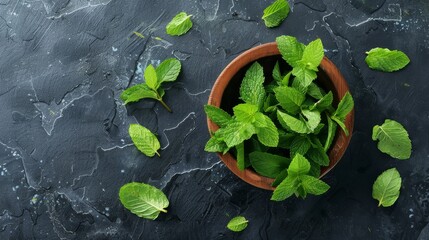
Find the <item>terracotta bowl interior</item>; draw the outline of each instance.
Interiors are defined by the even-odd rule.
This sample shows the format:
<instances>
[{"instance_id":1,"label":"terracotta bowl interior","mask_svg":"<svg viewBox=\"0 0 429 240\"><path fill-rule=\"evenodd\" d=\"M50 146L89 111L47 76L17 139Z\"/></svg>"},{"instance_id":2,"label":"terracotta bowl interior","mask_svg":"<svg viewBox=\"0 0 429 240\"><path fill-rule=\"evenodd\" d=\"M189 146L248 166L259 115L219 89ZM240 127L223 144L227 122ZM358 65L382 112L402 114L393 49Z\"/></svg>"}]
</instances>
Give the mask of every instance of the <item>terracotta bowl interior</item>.
<instances>
[{"instance_id":1,"label":"terracotta bowl interior","mask_svg":"<svg viewBox=\"0 0 429 240\"><path fill-rule=\"evenodd\" d=\"M268 43L249 50L238 57L229 64L221 74L213 87L208 104L217 106L232 114L232 108L242 101L239 100L239 88L246 71L256 59L264 68L265 84L272 82L272 70L276 62L282 58L278 51L276 43ZM317 83L327 91L332 91L334 95L334 107L339 101L349 89L345 80L339 71L332 62L325 57L322 62L319 68ZM271 190L275 189L271 185L274 179L264 177L259 175L250 168L242 171L237 168L236 160L232 154L228 153L224 155L219 154L220 157L230 170L243 180L250 184L263 189ZM347 136L338 129L331 148L329 151L330 165L321 169L321 177L334 167L341 158L350 141L351 135ZM354 111L346 117L346 126L352 134L353 127ZM292 68L283 61L280 61L280 69L283 72ZM216 131L218 127L208 119L209 130L212 132Z\"/></svg>"}]
</instances>

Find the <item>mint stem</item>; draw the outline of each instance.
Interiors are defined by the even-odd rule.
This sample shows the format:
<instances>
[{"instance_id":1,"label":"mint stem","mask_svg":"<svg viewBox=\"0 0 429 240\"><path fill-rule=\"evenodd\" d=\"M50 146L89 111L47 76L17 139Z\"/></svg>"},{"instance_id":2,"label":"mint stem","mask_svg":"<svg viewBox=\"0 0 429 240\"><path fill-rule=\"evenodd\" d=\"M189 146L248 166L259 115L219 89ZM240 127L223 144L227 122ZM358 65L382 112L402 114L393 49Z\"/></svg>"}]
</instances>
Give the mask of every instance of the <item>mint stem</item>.
<instances>
[{"instance_id":1,"label":"mint stem","mask_svg":"<svg viewBox=\"0 0 429 240\"><path fill-rule=\"evenodd\" d=\"M167 111L171 113L172 111L168 105L167 105L161 98L157 100L164 106L164 107Z\"/></svg>"}]
</instances>

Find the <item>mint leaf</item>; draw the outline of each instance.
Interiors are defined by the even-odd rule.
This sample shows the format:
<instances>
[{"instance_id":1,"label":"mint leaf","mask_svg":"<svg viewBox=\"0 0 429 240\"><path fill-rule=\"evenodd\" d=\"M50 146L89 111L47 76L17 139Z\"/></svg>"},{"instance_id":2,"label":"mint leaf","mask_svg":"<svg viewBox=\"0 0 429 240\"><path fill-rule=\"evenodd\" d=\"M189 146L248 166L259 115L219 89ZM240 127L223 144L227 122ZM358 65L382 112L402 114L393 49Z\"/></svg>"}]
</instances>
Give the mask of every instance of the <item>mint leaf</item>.
<instances>
[{"instance_id":1,"label":"mint leaf","mask_svg":"<svg viewBox=\"0 0 429 240\"><path fill-rule=\"evenodd\" d=\"M245 122L253 123L255 120L255 115L258 111L258 107L252 104L239 104L234 107L233 108L234 115L238 121Z\"/></svg>"},{"instance_id":2,"label":"mint leaf","mask_svg":"<svg viewBox=\"0 0 429 240\"><path fill-rule=\"evenodd\" d=\"M285 110L290 113L294 114L298 112L302 103L303 103L305 99L305 95L293 88L285 86L281 86L274 89L275 95L276 98L284 110Z\"/></svg>"},{"instance_id":3,"label":"mint leaf","mask_svg":"<svg viewBox=\"0 0 429 240\"><path fill-rule=\"evenodd\" d=\"M219 129L216 133L216 135L220 137L227 145L230 148L239 144L246 140L251 138L252 135L256 133L256 130L254 126L250 123L241 122L235 121L231 121L226 127Z\"/></svg>"},{"instance_id":4,"label":"mint leaf","mask_svg":"<svg viewBox=\"0 0 429 240\"><path fill-rule=\"evenodd\" d=\"M324 50L323 45L321 39L316 39L308 44L305 48L303 52L302 58L300 62L300 65L304 66L306 68L312 70L316 72L318 71L318 67L320 64L324 56Z\"/></svg>"},{"instance_id":5,"label":"mint leaf","mask_svg":"<svg viewBox=\"0 0 429 240\"><path fill-rule=\"evenodd\" d=\"M327 109L332 105L333 99L333 95L331 91L329 91L328 94L327 94L324 96L312 106L311 105L310 110L312 110L316 109L320 111L323 111Z\"/></svg>"},{"instance_id":6,"label":"mint leaf","mask_svg":"<svg viewBox=\"0 0 429 240\"><path fill-rule=\"evenodd\" d=\"M295 67L297 66L299 61L301 60L305 46L301 43L299 43L295 37L287 36L281 36L276 38L277 45L282 57L290 66Z\"/></svg>"},{"instance_id":7,"label":"mint leaf","mask_svg":"<svg viewBox=\"0 0 429 240\"><path fill-rule=\"evenodd\" d=\"M323 98L325 94L323 90L313 82L313 83L310 84L307 89L307 94L312 97L318 100L319 100Z\"/></svg>"},{"instance_id":8,"label":"mint leaf","mask_svg":"<svg viewBox=\"0 0 429 240\"><path fill-rule=\"evenodd\" d=\"M206 144L204 150L208 152L220 152L224 153L229 150L229 149L226 144L226 143L219 139L215 136L212 136Z\"/></svg>"},{"instance_id":9,"label":"mint leaf","mask_svg":"<svg viewBox=\"0 0 429 240\"><path fill-rule=\"evenodd\" d=\"M347 137L349 134L349 132L343 121L343 120L340 119L335 116L332 116L331 119L337 123L341 128L344 132Z\"/></svg>"},{"instance_id":10,"label":"mint leaf","mask_svg":"<svg viewBox=\"0 0 429 240\"><path fill-rule=\"evenodd\" d=\"M319 147L317 148L312 148L307 151L306 156L308 159L316 163L321 166L329 166L330 161L329 157L326 153L323 148L319 148Z\"/></svg>"},{"instance_id":11,"label":"mint leaf","mask_svg":"<svg viewBox=\"0 0 429 240\"><path fill-rule=\"evenodd\" d=\"M286 168L282 170L276 177L273 183L272 184L273 187L277 187L288 175L287 168Z\"/></svg>"},{"instance_id":12,"label":"mint leaf","mask_svg":"<svg viewBox=\"0 0 429 240\"><path fill-rule=\"evenodd\" d=\"M290 155L292 158L297 154L304 156L311 147L311 144L307 137L303 136L296 136L293 140L290 146Z\"/></svg>"},{"instance_id":13,"label":"mint leaf","mask_svg":"<svg viewBox=\"0 0 429 240\"><path fill-rule=\"evenodd\" d=\"M248 221L245 217L241 216L237 216L230 220L228 224L227 223L227 228L232 231L235 232L240 232L244 230L248 225Z\"/></svg>"},{"instance_id":14,"label":"mint leaf","mask_svg":"<svg viewBox=\"0 0 429 240\"><path fill-rule=\"evenodd\" d=\"M279 148L290 149L291 144L294 139L296 135L295 133L286 132L280 129L278 129L279 135L279 142L278 146Z\"/></svg>"},{"instance_id":15,"label":"mint leaf","mask_svg":"<svg viewBox=\"0 0 429 240\"><path fill-rule=\"evenodd\" d=\"M310 132L314 132L314 131L318 126L321 120L320 112L316 110L311 111L306 109L305 109L301 111L303 115L306 119L306 125Z\"/></svg>"},{"instance_id":16,"label":"mint leaf","mask_svg":"<svg viewBox=\"0 0 429 240\"><path fill-rule=\"evenodd\" d=\"M313 161L310 162L311 166L310 170L308 174L309 175L315 177L317 177L317 179L320 175L320 165L317 164Z\"/></svg>"},{"instance_id":17,"label":"mint leaf","mask_svg":"<svg viewBox=\"0 0 429 240\"><path fill-rule=\"evenodd\" d=\"M379 203L378 206L388 207L393 205L399 197L401 185L402 180L400 175L396 168L392 168L385 171L380 175L377 178L373 185L372 197L380 202Z\"/></svg>"},{"instance_id":18,"label":"mint leaf","mask_svg":"<svg viewBox=\"0 0 429 240\"><path fill-rule=\"evenodd\" d=\"M301 66L294 67L292 71L292 75L296 76L291 86L303 92L306 91L309 86L317 77L317 75L315 71L307 68L303 65L299 65Z\"/></svg>"},{"instance_id":19,"label":"mint leaf","mask_svg":"<svg viewBox=\"0 0 429 240\"><path fill-rule=\"evenodd\" d=\"M148 65L146 69L145 70L144 75L145 81L148 87L155 91L157 90L158 83L156 71L152 64Z\"/></svg>"},{"instance_id":20,"label":"mint leaf","mask_svg":"<svg viewBox=\"0 0 429 240\"><path fill-rule=\"evenodd\" d=\"M390 50L386 48L373 48L366 54L368 54L365 60L368 65L371 69L387 72L391 72L399 70L405 67L410 61L407 55L401 51L397 50Z\"/></svg>"},{"instance_id":21,"label":"mint leaf","mask_svg":"<svg viewBox=\"0 0 429 240\"><path fill-rule=\"evenodd\" d=\"M153 220L157 218L160 212L167 212L166 208L168 207L169 203L168 199L162 191L154 187L147 184L141 183L134 182L123 185L120 189L119 194L120 201L125 207L133 213L140 217Z\"/></svg>"},{"instance_id":22,"label":"mint leaf","mask_svg":"<svg viewBox=\"0 0 429 240\"><path fill-rule=\"evenodd\" d=\"M352 110L354 106L354 102L353 98L349 92L347 92L341 100L334 114L334 116L335 116L343 122L346 117Z\"/></svg>"},{"instance_id":23,"label":"mint leaf","mask_svg":"<svg viewBox=\"0 0 429 240\"><path fill-rule=\"evenodd\" d=\"M287 168L290 162L290 159L280 156L268 153L262 152L253 152L249 154L250 162L255 171L259 174L266 177L275 178L283 169Z\"/></svg>"},{"instance_id":24,"label":"mint leaf","mask_svg":"<svg viewBox=\"0 0 429 240\"><path fill-rule=\"evenodd\" d=\"M309 130L306 123L305 122L290 115L286 113L280 112L282 111L277 111L277 116L280 123L284 128L295 132L298 133L307 133L310 131Z\"/></svg>"},{"instance_id":25,"label":"mint leaf","mask_svg":"<svg viewBox=\"0 0 429 240\"><path fill-rule=\"evenodd\" d=\"M159 157L160 156L158 152L156 152L160 149L160 144L157 138L151 131L144 127L138 124L131 124L129 128L129 134L134 144L138 149L139 150L147 156L152 158L156 153Z\"/></svg>"},{"instance_id":26,"label":"mint leaf","mask_svg":"<svg viewBox=\"0 0 429 240\"><path fill-rule=\"evenodd\" d=\"M256 132L258 140L264 145L268 147L277 147L277 146L279 142L279 135L278 130L273 121L267 116L263 114L258 112L255 116L256 121L255 121L254 125L256 128Z\"/></svg>"},{"instance_id":27,"label":"mint leaf","mask_svg":"<svg viewBox=\"0 0 429 240\"><path fill-rule=\"evenodd\" d=\"M287 16L290 10L288 3L286 0L277 0L269 6L264 10L264 14L262 18L264 21L266 26L271 28L272 27L276 27L282 23L282 22Z\"/></svg>"},{"instance_id":28,"label":"mint leaf","mask_svg":"<svg viewBox=\"0 0 429 240\"><path fill-rule=\"evenodd\" d=\"M188 15L184 12L181 12L178 14L167 24L166 29L166 33L173 36L179 36L184 34L190 30L192 28L193 24L190 18L191 18L192 15Z\"/></svg>"},{"instance_id":29,"label":"mint leaf","mask_svg":"<svg viewBox=\"0 0 429 240\"><path fill-rule=\"evenodd\" d=\"M288 86L289 84L290 77L292 73L292 71L289 72L285 75L280 83L280 85L284 86Z\"/></svg>"},{"instance_id":30,"label":"mint leaf","mask_svg":"<svg viewBox=\"0 0 429 240\"><path fill-rule=\"evenodd\" d=\"M276 188L273 193L271 200L276 201L282 201L289 197L293 195L297 189L299 183L297 177L287 176Z\"/></svg>"},{"instance_id":31,"label":"mint leaf","mask_svg":"<svg viewBox=\"0 0 429 240\"><path fill-rule=\"evenodd\" d=\"M281 82L282 81L281 70L280 72L279 62L277 61L274 67L272 75L273 79L277 82Z\"/></svg>"},{"instance_id":32,"label":"mint leaf","mask_svg":"<svg viewBox=\"0 0 429 240\"><path fill-rule=\"evenodd\" d=\"M246 168L245 159L244 153L245 155L244 148L244 143L240 143L235 147L237 152L236 156L237 158L237 164L238 168L242 171Z\"/></svg>"},{"instance_id":33,"label":"mint leaf","mask_svg":"<svg viewBox=\"0 0 429 240\"><path fill-rule=\"evenodd\" d=\"M288 175L291 176L299 176L304 175L308 173L311 167L311 166L308 160L304 157L298 153L293 157L293 158L288 168Z\"/></svg>"},{"instance_id":34,"label":"mint leaf","mask_svg":"<svg viewBox=\"0 0 429 240\"><path fill-rule=\"evenodd\" d=\"M256 61L247 71L243 80L241 84L240 91L240 97L244 102L258 106L258 108L261 108L263 104L265 96L265 91L263 85L265 79L264 76L263 67Z\"/></svg>"},{"instance_id":35,"label":"mint leaf","mask_svg":"<svg viewBox=\"0 0 429 240\"><path fill-rule=\"evenodd\" d=\"M379 142L377 146L380 151L389 155L394 158L401 159L399 160L409 159L411 155L412 145L408 133L404 127L399 123L393 120L387 119L381 126L377 125L373 127L372 139Z\"/></svg>"},{"instance_id":36,"label":"mint leaf","mask_svg":"<svg viewBox=\"0 0 429 240\"><path fill-rule=\"evenodd\" d=\"M146 98L157 99L157 93L151 89L144 83L143 84L139 84L129 88L123 91L120 96L122 100L126 104L133 102L136 102L142 99Z\"/></svg>"},{"instance_id":37,"label":"mint leaf","mask_svg":"<svg viewBox=\"0 0 429 240\"><path fill-rule=\"evenodd\" d=\"M224 127L232 118L228 113L221 109L217 107L210 105L205 105L204 108L205 113L207 114L208 118L220 127Z\"/></svg>"},{"instance_id":38,"label":"mint leaf","mask_svg":"<svg viewBox=\"0 0 429 240\"><path fill-rule=\"evenodd\" d=\"M324 193L330 189L329 185L315 177L306 175L302 175L304 176L300 176L301 184L301 185L306 193L312 194L315 195L320 195Z\"/></svg>"},{"instance_id":39,"label":"mint leaf","mask_svg":"<svg viewBox=\"0 0 429 240\"><path fill-rule=\"evenodd\" d=\"M158 88L162 82L172 82L176 80L181 70L181 65L180 61L174 58L170 58L165 60L156 68L156 73L158 81Z\"/></svg>"},{"instance_id":40,"label":"mint leaf","mask_svg":"<svg viewBox=\"0 0 429 240\"><path fill-rule=\"evenodd\" d=\"M328 115L326 115L328 126L328 133L324 146L324 150L325 152L328 151L332 143L335 136L337 127L336 123L332 120L331 119Z\"/></svg>"}]
</instances>

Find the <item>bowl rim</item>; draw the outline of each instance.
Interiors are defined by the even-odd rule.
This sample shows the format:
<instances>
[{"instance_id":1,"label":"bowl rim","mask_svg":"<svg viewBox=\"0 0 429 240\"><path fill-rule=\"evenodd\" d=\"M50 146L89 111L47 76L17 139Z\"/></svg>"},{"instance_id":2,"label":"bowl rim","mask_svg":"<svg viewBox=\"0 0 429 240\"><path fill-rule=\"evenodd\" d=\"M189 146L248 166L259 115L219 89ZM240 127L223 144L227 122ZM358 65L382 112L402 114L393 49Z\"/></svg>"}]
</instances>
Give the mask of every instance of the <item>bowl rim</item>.
<instances>
[{"instance_id":1,"label":"bowl rim","mask_svg":"<svg viewBox=\"0 0 429 240\"><path fill-rule=\"evenodd\" d=\"M244 67L253 62L265 57L280 55L276 42L271 42L254 47L242 53L230 62L219 75L214 84L209 97L208 104L213 106L220 107L224 91L235 74ZM352 136L354 124L354 108L346 117L345 124L350 133L347 137L345 133L338 128L331 147L328 153L330 161L329 166L321 168L320 179L324 176L337 165L344 154L350 142ZM238 169L235 158L229 152L225 154L217 153L226 166L237 176L246 182L256 187L268 190L275 190L271 185L274 179L262 176L251 169L247 168L242 171ZM343 76L334 63L330 61L327 57L324 57L319 67L328 77L333 84L334 88L333 90L340 100L349 89L348 85ZM207 124L210 135L220 128L207 117Z\"/></svg>"}]
</instances>

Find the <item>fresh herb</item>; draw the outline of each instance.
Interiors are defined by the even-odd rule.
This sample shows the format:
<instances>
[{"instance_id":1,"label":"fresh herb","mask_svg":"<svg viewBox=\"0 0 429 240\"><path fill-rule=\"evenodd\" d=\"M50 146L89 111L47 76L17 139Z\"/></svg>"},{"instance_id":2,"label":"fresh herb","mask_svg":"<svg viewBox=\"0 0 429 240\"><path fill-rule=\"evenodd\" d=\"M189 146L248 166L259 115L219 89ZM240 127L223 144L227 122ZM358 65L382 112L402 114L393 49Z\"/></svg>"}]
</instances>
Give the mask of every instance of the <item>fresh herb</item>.
<instances>
[{"instance_id":1,"label":"fresh herb","mask_svg":"<svg viewBox=\"0 0 429 240\"><path fill-rule=\"evenodd\" d=\"M371 69L387 72L397 71L405 67L410 61L407 55L401 51L397 50L390 50L386 48L374 48L367 52L367 56L365 60L368 65Z\"/></svg>"},{"instance_id":2,"label":"fresh herb","mask_svg":"<svg viewBox=\"0 0 429 240\"><path fill-rule=\"evenodd\" d=\"M247 69L239 91L241 102L232 108L232 114L213 106L205 106L206 115L220 127L212 136L205 146L205 150L211 152L231 153L236 156L238 167L241 171L250 166L260 175L275 179L273 186L277 186L272 199L278 201L282 200L294 194L304 198L308 193L317 195L327 191L329 186L318 179L321 167L329 165L330 161L327 153L330 148L338 126L348 135L348 130L344 122L354 105L353 97L347 92L335 108L334 104L334 96L332 92L321 89L316 80L318 67L324 56L322 43L319 38L306 46L288 35L276 38L282 57L292 68L285 71L280 66L284 65L277 61L272 70L272 82L265 84L264 68L256 61Z\"/></svg>"},{"instance_id":3,"label":"fresh herb","mask_svg":"<svg viewBox=\"0 0 429 240\"><path fill-rule=\"evenodd\" d=\"M409 159L411 155L412 145L408 133L404 127L399 123L393 120L387 119L381 126L377 125L373 127L372 138L375 141L379 141L377 146L380 151L389 155L394 158L400 159L402 160Z\"/></svg>"},{"instance_id":4,"label":"fresh herb","mask_svg":"<svg viewBox=\"0 0 429 240\"><path fill-rule=\"evenodd\" d=\"M119 195L120 200L124 207L131 211L133 213L140 217L153 220L157 218L160 212L167 212L166 208L168 207L169 203L168 199L162 191L150 185L143 183L132 182L124 185L120 188Z\"/></svg>"},{"instance_id":5,"label":"fresh herb","mask_svg":"<svg viewBox=\"0 0 429 240\"><path fill-rule=\"evenodd\" d=\"M144 127L138 124L131 124L129 128L129 134L134 144L138 149L139 150L147 156L152 158L156 153L159 157L161 155L158 153L159 147L160 149L160 144L157 138L151 131Z\"/></svg>"},{"instance_id":6,"label":"fresh herb","mask_svg":"<svg viewBox=\"0 0 429 240\"><path fill-rule=\"evenodd\" d=\"M248 225L248 221L245 217L241 216L236 216L238 217L235 217L228 222L227 227L230 230L234 232L240 232L244 230Z\"/></svg>"},{"instance_id":7,"label":"fresh herb","mask_svg":"<svg viewBox=\"0 0 429 240\"><path fill-rule=\"evenodd\" d=\"M145 83L138 84L134 86L129 88L122 92L121 97L125 104L138 101L142 99L148 98L157 100L170 112L172 111L163 100L162 98L165 93L161 85L165 82L171 82L176 80L179 74L181 69L181 65L180 61L174 58L171 58L164 61L155 69L152 65L148 65L144 73Z\"/></svg>"},{"instance_id":8,"label":"fresh herb","mask_svg":"<svg viewBox=\"0 0 429 240\"><path fill-rule=\"evenodd\" d=\"M392 168L385 171L380 175L377 178L373 185L373 189L372 194L373 198L379 201L378 206L388 207L393 205L399 197L401 185L402 180L400 175L396 168Z\"/></svg>"},{"instance_id":9,"label":"fresh herb","mask_svg":"<svg viewBox=\"0 0 429 240\"><path fill-rule=\"evenodd\" d=\"M192 28L193 24L191 20L192 15L188 15L185 12L181 12L178 14L167 24L166 29L166 33L173 36L179 36L184 34L190 30Z\"/></svg>"},{"instance_id":10,"label":"fresh herb","mask_svg":"<svg viewBox=\"0 0 429 240\"><path fill-rule=\"evenodd\" d=\"M279 26L288 15L290 10L289 3L285 0L277 0L269 6L264 10L264 14L262 18L264 21L266 26L272 28L270 27L275 27Z\"/></svg>"}]
</instances>

